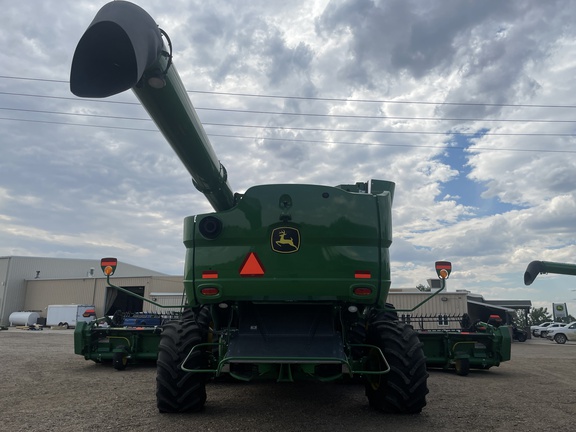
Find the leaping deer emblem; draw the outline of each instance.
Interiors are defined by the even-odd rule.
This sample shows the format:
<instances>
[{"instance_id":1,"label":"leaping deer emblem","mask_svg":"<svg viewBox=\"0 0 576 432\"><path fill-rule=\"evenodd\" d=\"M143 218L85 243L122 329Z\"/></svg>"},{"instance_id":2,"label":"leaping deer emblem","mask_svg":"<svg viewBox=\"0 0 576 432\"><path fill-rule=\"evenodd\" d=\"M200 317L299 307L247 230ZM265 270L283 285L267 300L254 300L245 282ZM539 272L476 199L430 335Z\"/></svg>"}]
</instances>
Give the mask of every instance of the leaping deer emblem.
<instances>
[{"instance_id":1,"label":"leaping deer emblem","mask_svg":"<svg viewBox=\"0 0 576 432\"><path fill-rule=\"evenodd\" d=\"M278 246L287 245L289 245L295 248L296 248L296 246L293 241L291 237L286 238L286 230L282 230L278 232L280 239L275 242Z\"/></svg>"},{"instance_id":2,"label":"leaping deer emblem","mask_svg":"<svg viewBox=\"0 0 576 432\"><path fill-rule=\"evenodd\" d=\"M271 240L272 240L271 244L272 248L275 252L282 253L290 253L295 252L299 250L300 240L300 235L297 229L280 227L274 230Z\"/></svg>"}]
</instances>

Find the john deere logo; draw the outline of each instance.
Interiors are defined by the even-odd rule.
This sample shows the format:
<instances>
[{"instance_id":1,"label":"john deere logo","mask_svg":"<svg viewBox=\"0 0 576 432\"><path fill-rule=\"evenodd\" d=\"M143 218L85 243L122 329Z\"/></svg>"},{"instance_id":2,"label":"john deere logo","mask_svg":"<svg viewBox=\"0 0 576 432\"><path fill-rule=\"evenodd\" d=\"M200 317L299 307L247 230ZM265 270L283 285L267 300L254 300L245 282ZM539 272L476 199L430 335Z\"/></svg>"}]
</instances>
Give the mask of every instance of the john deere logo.
<instances>
[{"instance_id":1,"label":"john deere logo","mask_svg":"<svg viewBox=\"0 0 576 432\"><path fill-rule=\"evenodd\" d=\"M271 237L271 246L274 251L280 253L290 253L297 252L299 248L300 242L300 234L298 230L294 228L288 227L280 227L273 229Z\"/></svg>"}]
</instances>

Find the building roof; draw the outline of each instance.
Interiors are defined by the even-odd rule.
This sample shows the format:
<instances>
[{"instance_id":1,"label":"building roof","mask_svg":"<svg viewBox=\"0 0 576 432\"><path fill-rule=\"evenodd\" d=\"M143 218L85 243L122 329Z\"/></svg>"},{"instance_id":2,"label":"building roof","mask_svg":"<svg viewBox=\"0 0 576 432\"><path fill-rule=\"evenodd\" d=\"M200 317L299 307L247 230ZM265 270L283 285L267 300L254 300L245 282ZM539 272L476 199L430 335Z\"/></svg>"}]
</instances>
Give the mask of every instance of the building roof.
<instances>
[{"instance_id":1,"label":"building roof","mask_svg":"<svg viewBox=\"0 0 576 432\"><path fill-rule=\"evenodd\" d=\"M491 304L513 309L529 309L533 306L530 300L485 300L485 303Z\"/></svg>"},{"instance_id":2,"label":"building roof","mask_svg":"<svg viewBox=\"0 0 576 432\"><path fill-rule=\"evenodd\" d=\"M468 299L468 304L478 305L488 309L506 312L509 313L514 313L516 309L505 307L500 305L496 305L492 303L484 302L479 302Z\"/></svg>"}]
</instances>

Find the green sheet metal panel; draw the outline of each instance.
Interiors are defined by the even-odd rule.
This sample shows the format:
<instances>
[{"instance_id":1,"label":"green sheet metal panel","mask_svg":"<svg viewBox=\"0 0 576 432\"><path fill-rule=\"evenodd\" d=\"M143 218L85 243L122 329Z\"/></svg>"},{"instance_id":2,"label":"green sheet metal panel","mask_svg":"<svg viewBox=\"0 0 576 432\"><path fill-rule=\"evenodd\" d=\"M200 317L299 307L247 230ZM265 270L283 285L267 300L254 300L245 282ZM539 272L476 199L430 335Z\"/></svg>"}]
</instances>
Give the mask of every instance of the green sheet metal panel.
<instances>
[{"instance_id":1,"label":"green sheet metal panel","mask_svg":"<svg viewBox=\"0 0 576 432\"><path fill-rule=\"evenodd\" d=\"M310 301L351 301L368 304L383 303L389 287L388 248L391 242L390 216L391 194L387 191L378 196L366 193L350 193L334 187L296 184L257 186L249 189L232 210L190 217L185 220L184 242L187 248L185 283L188 298L198 303L211 303L230 300L275 301L289 300ZM203 235L199 227L207 217L214 217L221 221L221 233L212 240ZM251 253L255 254L263 274L241 276L241 269ZM220 292L217 297L203 296L199 291L208 286L217 286ZM371 288L372 294L357 296L351 291L359 285ZM212 271L212 277L206 277Z\"/></svg>"}]
</instances>

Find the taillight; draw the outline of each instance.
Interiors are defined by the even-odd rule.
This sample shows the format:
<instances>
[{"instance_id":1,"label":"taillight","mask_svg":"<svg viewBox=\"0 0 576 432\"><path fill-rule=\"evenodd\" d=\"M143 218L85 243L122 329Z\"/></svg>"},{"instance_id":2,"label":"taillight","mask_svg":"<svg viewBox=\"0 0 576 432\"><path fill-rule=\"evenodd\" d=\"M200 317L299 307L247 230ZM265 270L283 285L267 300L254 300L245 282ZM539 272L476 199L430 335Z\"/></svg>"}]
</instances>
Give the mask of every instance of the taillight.
<instances>
[{"instance_id":1,"label":"taillight","mask_svg":"<svg viewBox=\"0 0 576 432\"><path fill-rule=\"evenodd\" d=\"M202 279L217 279L218 277L218 272L214 270L207 270L202 272Z\"/></svg>"},{"instance_id":2,"label":"taillight","mask_svg":"<svg viewBox=\"0 0 576 432\"><path fill-rule=\"evenodd\" d=\"M371 274L370 271L362 270L358 270L356 271L355 272L355 278L358 279L367 279L371 278Z\"/></svg>"},{"instance_id":3,"label":"taillight","mask_svg":"<svg viewBox=\"0 0 576 432\"><path fill-rule=\"evenodd\" d=\"M219 289L215 287L205 287L207 288L202 288L200 291L202 295L207 296L214 296L219 295Z\"/></svg>"},{"instance_id":4,"label":"taillight","mask_svg":"<svg viewBox=\"0 0 576 432\"><path fill-rule=\"evenodd\" d=\"M357 287L353 289L353 293L358 296L368 296L372 294L372 289L367 287Z\"/></svg>"}]
</instances>

